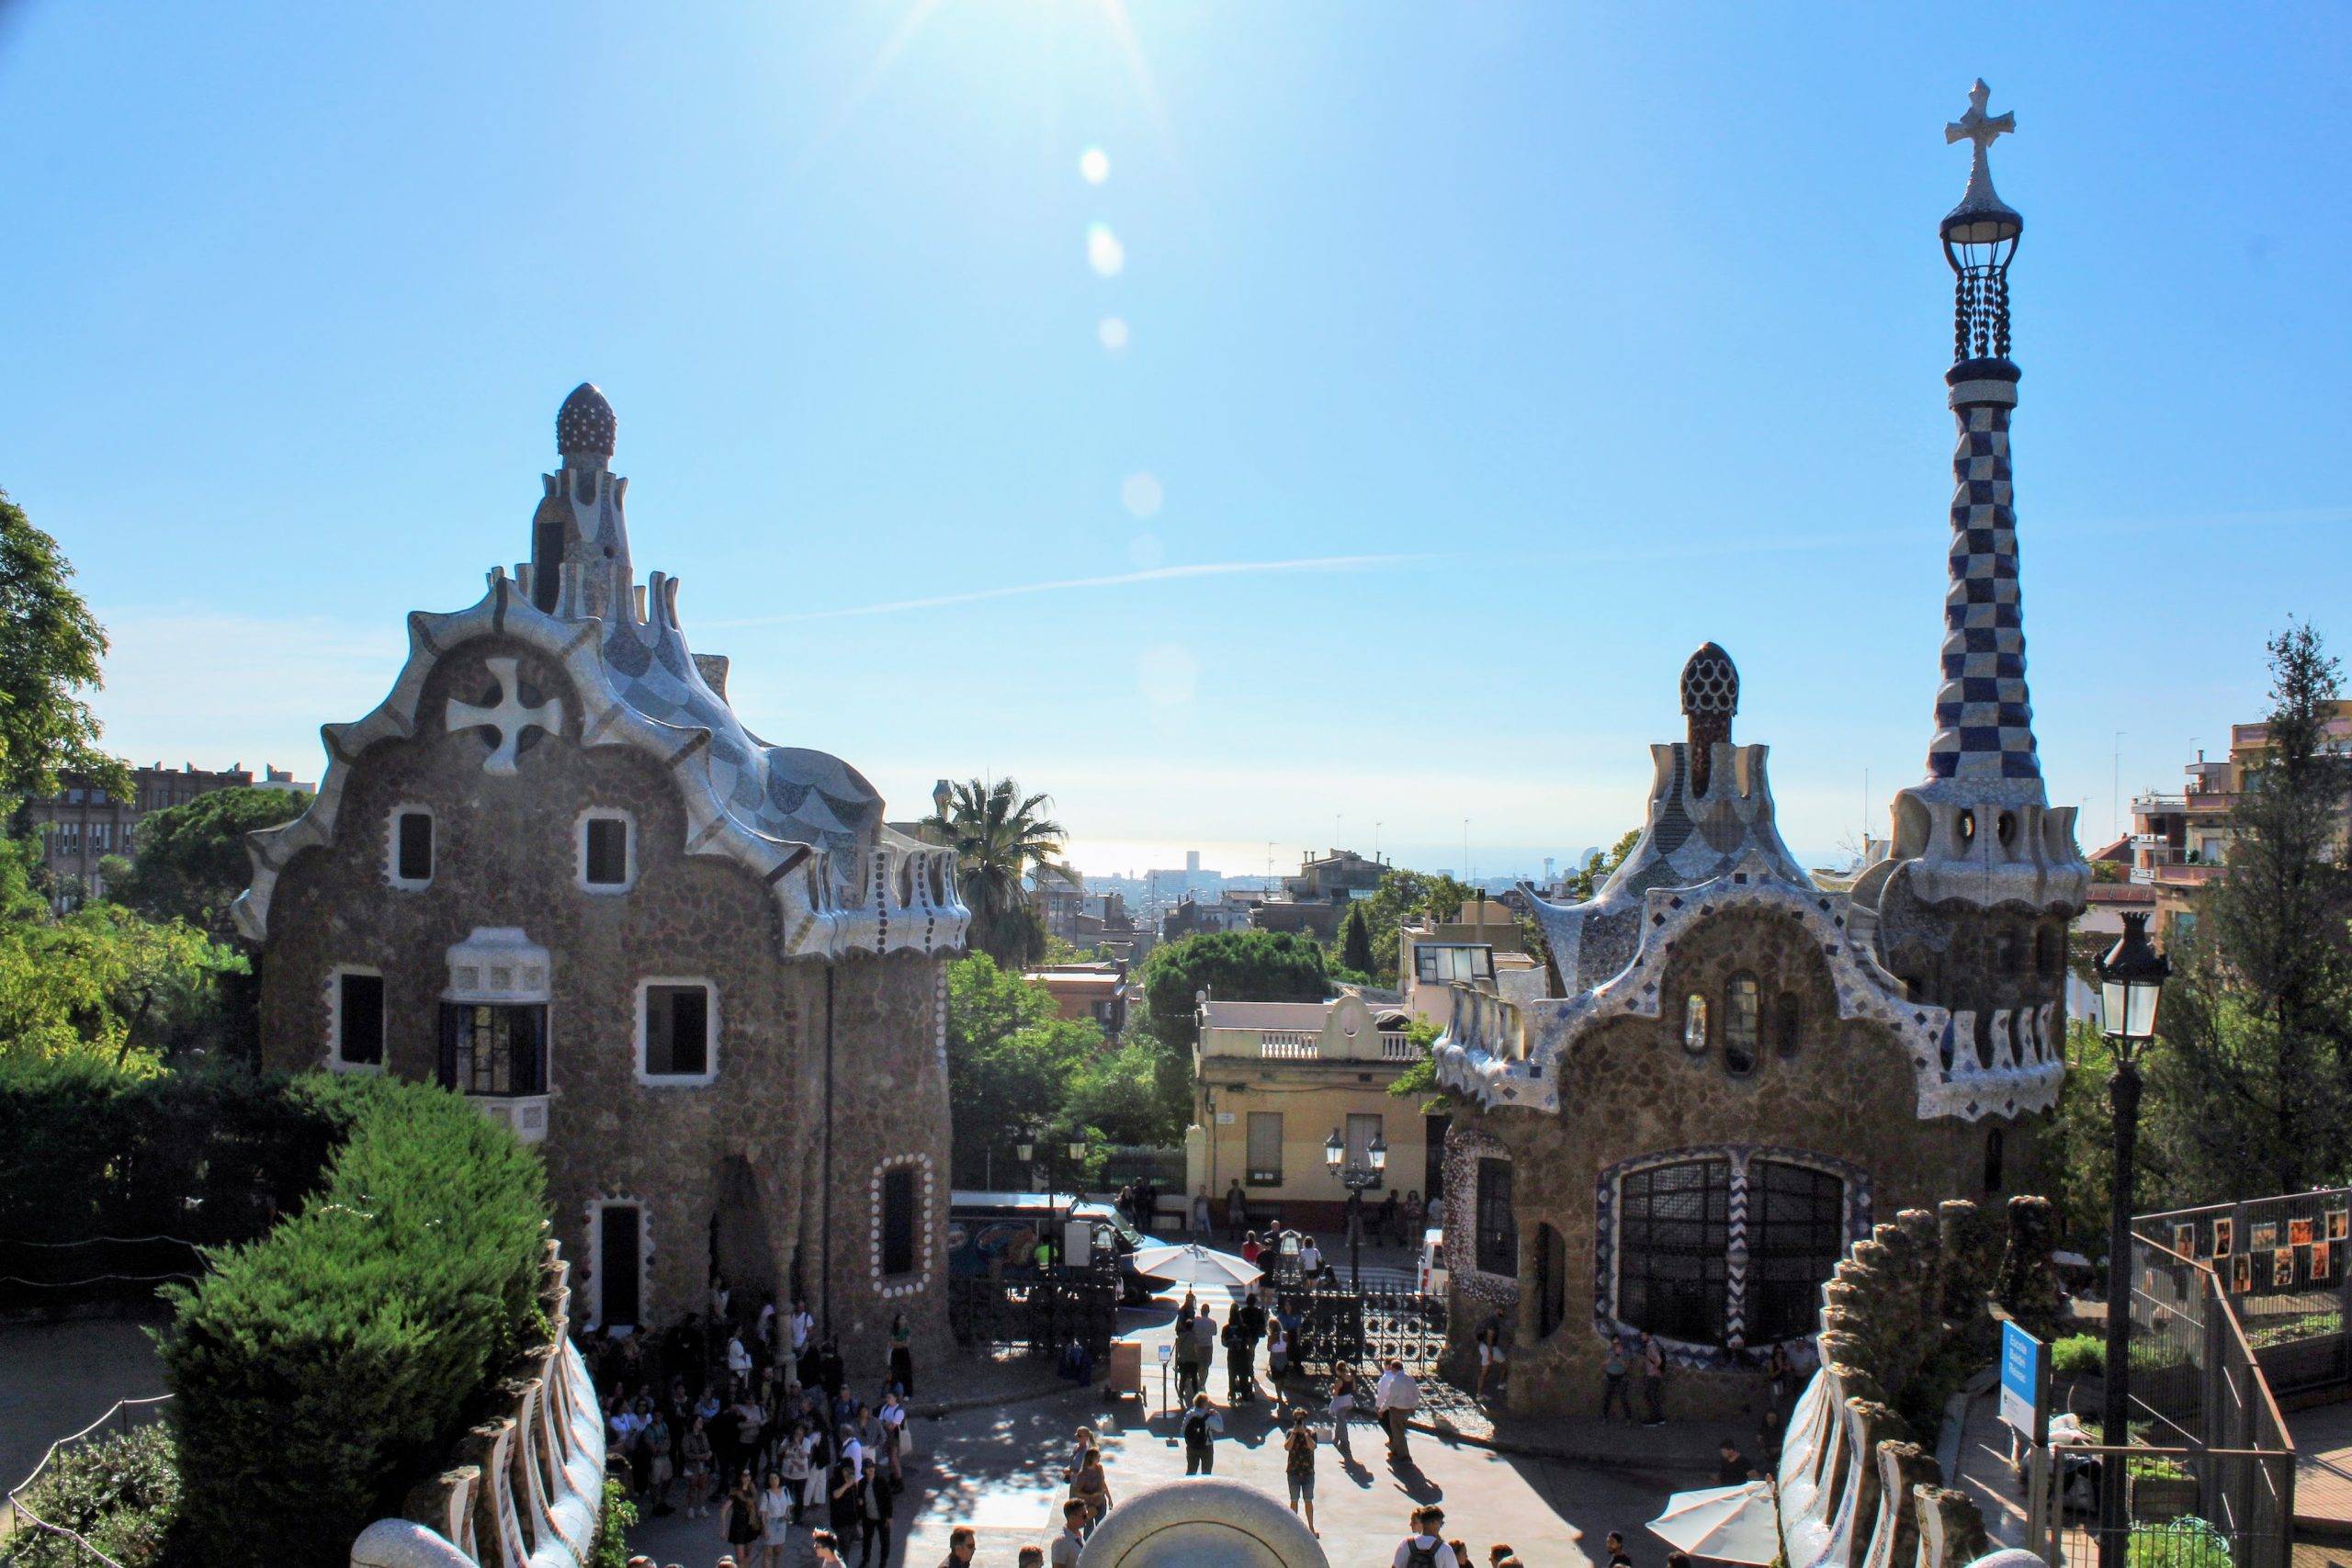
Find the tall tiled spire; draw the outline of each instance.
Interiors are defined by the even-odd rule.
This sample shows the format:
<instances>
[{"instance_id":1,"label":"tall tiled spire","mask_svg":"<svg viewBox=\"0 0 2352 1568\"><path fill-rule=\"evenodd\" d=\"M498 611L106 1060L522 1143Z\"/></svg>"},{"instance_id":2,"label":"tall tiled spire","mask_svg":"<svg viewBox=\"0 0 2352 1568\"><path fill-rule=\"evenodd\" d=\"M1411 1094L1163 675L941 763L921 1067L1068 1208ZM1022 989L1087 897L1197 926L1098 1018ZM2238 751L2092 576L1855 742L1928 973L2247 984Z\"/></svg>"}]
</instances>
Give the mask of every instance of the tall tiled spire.
<instances>
[{"instance_id":1,"label":"tall tiled spire","mask_svg":"<svg viewBox=\"0 0 2352 1568\"><path fill-rule=\"evenodd\" d=\"M624 511L627 479L610 472L617 421L609 401L594 384L583 382L569 394L557 412L556 434L560 460L558 473L543 476L543 496L533 520L531 559L516 573L533 604L563 618L596 617L614 625L643 620L638 605Z\"/></svg>"}]
</instances>

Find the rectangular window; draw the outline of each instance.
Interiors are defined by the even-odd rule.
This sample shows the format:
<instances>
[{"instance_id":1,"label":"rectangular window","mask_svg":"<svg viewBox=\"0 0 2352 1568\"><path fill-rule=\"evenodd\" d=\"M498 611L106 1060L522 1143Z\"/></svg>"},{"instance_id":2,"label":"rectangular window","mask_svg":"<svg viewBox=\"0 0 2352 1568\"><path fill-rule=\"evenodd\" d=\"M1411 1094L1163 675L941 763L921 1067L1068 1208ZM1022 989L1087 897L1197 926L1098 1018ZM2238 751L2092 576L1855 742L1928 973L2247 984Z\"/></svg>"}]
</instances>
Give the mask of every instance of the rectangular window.
<instances>
[{"instance_id":1,"label":"rectangular window","mask_svg":"<svg viewBox=\"0 0 2352 1568\"><path fill-rule=\"evenodd\" d=\"M1283 1118L1281 1112L1252 1111L1248 1114L1246 1181L1251 1186L1279 1186L1283 1179Z\"/></svg>"},{"instance_id":2,"label":"rectangular window","mask_svg":"<svg viewBox=\"0 0 2352 1568\"><path fill-rule=\"evenodd\" d=\"M625 886L628 880L628 853L629 824L626 818L615 817L592 817L585 821L583 841L583 882L594 887Z\"/></svg>"},{"instance_id":3,"label":"rectangular window","mask_svg":"<svg viewBox=\"0 0 2352 1568\"><path fill-rule=\"evenodd\" d=\"M345 972L338 978L336 1060L348 1066L380 1066L383 1061L384 1033L384 981L380 976Z\"/></svg>"},{"instance_id":4,"label":"rectangular window","mask_svg":"<svg viewBox=\"0 0 2352 1568\"><path fill-rule=\"evenodd\" d=\"M81 834L79 822L60 822L51 835L55 854L61 858L78 858L81 852Z\"/></svg>"},{"instance_id":5,"label":"rectangular window","mask_svg":"<svg viewBox=\"0 0 2352 1568\"><path fill-rule=\"evenodd\" d=\"M506 1097L545 1094L546 1009L545 1005L499 1005L478 1003L445 1003L442 1007L440 1080L444 1086L469 1095Z\"/></svg>"},{"instance_id":6,"label":"rectangular window","mask_svg":"<svg viewBox=\"0 0 2352 1568\"><path fill-rule=\"evenodd\" d=\"M1727 1300L1729 1160L1717 1158L1690 1161L1631 1173L1623 1178L1619 1228L1617 1317L1631 1326L1685 1343L1719 1345L1723 1342Z\"/></svg>"},{"instance_id":7,"label":"rectangular window","mask_svg":"<svg viewBox=\"0 0 2352 1568\"><path fill-rule=\"evenodd\" d=\"M916 1267L917 1200L916 1173L910 1167L899 1166L887 1171L882 1179L881 1237L881 1269L885 1276L912 1273Z\"/></svg>"},{"instance_id":8,"label":"rectangular window","mask_svg":"<svg viewBox=\"0 0 2352 1568\"><path fill-rule=\"evenodd\" d=\"M430 882L434 870L434 820L429 813L422 811L403 811L396 814L394 869L397 879L409 883L422 884Z\"/></svg>"},{"instance_id":9,"label":"rectangular window","mask_svg":"<svg viewBox=\"0 0 2352 1568\"><path fill-rule=\"evenodd\" d=\"M705 1077L710 1072L710 991L705 984L651 984L644 987L644 1072L649 1077Z\"/></svg>"},{"instance_id":10,"label":"rectangular window","mask_svg":"<svg viewBox=\"0 0 2352 1568\"><path fill-rule=\"evenodd\" d=\"M606 1203L598 1213L597 1263L601 1326L636 1325L641 1313L642 1215L639 1206L632 1203Z\"/></svg>"},{"instance_id":11,"label":"rectangular window","mask_svg":"<svg viewBox=\"0 0 2352 1568\"><path fill-rule=\"evenodd\" d=\"M1348 1113L1345 1126L1346 1163L1351 1168L1371 1169L1370 1146L1374 1138L1381 1134L1383 1128L1383 1117L1376 1113Z\"/></svg>"},{"instance_id":12,"label":"rectangular window","mask_svg":"<svg viewBox=\"0 0 2352 1568\"><path fill-rule=\"evenodd\" d=\"M1843 1181L1836 1175L1777 1160L1753 1159L1748 1168L1750 1262L1747 1319L1751 1340L1758 1343L1797 1337L1813 1331L1821 1304L1820 1291L1844 1251Z\"/></svg>"},{"instance_id":13,"label":"rectangular window","mask_svg":"<svg viewBox=\"0 0 2352 1568\"><path fill-rule=\"evenodd\" d=\"M1516 1277L1518 1269L1516 1224L1513 1204L1513 1167L1509 1159L1488 1157L1480 1159L1477 1168L1476 1266L1481 1272L1505 1277Z\"/></svg>"},{"instance_id":14,"label":"rectangular window","mask_svg":"<svg viewBox=\"0 0 2352 1568\"><path fill-rule=\"evenodd\" d=\"M89 839L92 852L101 853L108 852L111 842L111 825L104 822L95 822L90 825Z\"/></svg>"}]
</instances>

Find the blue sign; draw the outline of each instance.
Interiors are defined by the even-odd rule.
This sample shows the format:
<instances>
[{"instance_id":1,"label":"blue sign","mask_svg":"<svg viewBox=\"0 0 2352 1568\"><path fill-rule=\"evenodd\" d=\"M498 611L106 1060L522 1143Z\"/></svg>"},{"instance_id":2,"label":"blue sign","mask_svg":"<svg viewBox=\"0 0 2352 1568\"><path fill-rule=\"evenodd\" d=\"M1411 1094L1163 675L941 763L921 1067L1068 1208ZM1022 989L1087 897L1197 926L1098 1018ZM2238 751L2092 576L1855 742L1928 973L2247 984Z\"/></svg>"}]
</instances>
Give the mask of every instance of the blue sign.
<instances>
[{"instance_id":1,"label":"blue sign","mask_svg":"<svg viewBox=\"0 0 2352 1568\"><path fill-rule=\"evenodd\" d=\"M2041 1340L2024 1331L2015 1321L2003 1321L2000 1365L2000 1419L2038 1444L2046 1441L2048 1348Z\"/></svg>"}]
</instances>

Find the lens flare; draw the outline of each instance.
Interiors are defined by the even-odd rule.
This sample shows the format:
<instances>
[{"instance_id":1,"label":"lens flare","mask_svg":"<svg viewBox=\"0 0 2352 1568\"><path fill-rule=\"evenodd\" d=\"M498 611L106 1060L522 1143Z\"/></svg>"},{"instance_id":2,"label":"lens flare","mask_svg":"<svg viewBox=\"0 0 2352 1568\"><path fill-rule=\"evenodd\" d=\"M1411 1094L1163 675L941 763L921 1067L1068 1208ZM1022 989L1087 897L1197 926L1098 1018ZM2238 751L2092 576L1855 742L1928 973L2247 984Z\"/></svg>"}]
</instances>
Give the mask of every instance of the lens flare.
<instances>
[{"instance_id":1,"label":"lens flare","mask_svg":"<svg viewBox=\"0 0 2352 1568\"><path fill-rule=\"evenodd\" d=\"M1114 316L1103 317L1098 323L1097 332L1098 340L1103 349L1114 354L1125 350L1129 341L1129 327L1123 318Z\"/></svg>"},{"instance_id":2,"label":"lens flare","mask_svg":"<svg viewBox=\"0 0 2352 1568\"><path fill-rule=\"evenodd\" d=\"M1081 176L1089 185L1101 186L1106 181L1110 171L1110 163L1106 153L1098 147L1089 147L1080 154L1079 166Z\"/></svg>"},{"instance_id":3,"label":"lens flare","mask_svg":"<svg viewBox=\"0 0 2352 1568\"><path fill-rule=\"evenodd\" d=\"M1109 278L1118 276L1124 270L1125 259L1124 246L1107 224L1098 220L1090 224L1086 233L1086 252L1089 265L1099 276Z\"/></svg>"},{"instance_id":4,"label":"lens flare","mask_svg":"<svg viewBox=\"0 0 2352 1568\"><path fill-rule=\"evenodd\" d=\"M1127 477L1121 485L1121 501L1125 509L1138 520L1148 519L1160 512L1164 500L1164 492L1160 482L1148 471L1139 471Z\"/></svg>"}]
</instances>

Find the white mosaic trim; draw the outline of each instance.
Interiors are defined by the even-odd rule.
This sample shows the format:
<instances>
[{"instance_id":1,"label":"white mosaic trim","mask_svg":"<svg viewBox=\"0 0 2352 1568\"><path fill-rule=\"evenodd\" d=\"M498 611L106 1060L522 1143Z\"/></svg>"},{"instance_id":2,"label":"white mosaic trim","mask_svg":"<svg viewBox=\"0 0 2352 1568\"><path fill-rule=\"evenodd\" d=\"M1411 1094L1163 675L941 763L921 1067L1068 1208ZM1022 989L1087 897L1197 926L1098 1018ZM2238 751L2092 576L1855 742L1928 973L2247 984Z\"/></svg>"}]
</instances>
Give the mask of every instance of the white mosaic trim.
<instances>
[{"instance_id":1,"label":"white mosaic trim","mask_svg":"<svg viewBox=\"0 0 2352 1568\"><path fill-rule=\"evenodd\" d=\"M603 1234L600 1215L606 1207L633 1206L639 1212L639 1285L640 1317L645 1314L651 1287L655 1255L650 1204L642 1199L628 1192L604 1193L585 1204L587 1269L592 1299L585 1326L592 1330L603 1328Z\"/></svg>"},{"instance_id":2,"label":"white mosaic trim","mask_svg":"<svg viewBox=\"0 0 2352 1568\"><path fill-rule=\"evenodd\" d=\"M869 1272L876 1296L890 1299L917 1295L928 1290L933 1275L938 1249L934 1218L936 1211L936 1175L933 1161L928 1154L917 1153L888 1157L876 1165L869 1179ZM919 1198L915 1231L916 1269L908 1275L886 1276L883 1270L883 1187L886 1174L901 1168L917 1169L920 1174Z\"/></svg>"}]
</instances>

